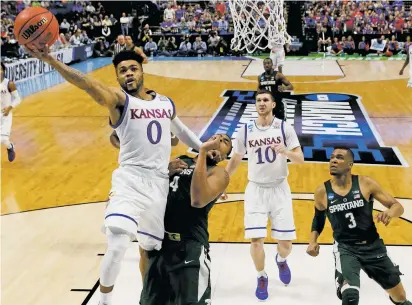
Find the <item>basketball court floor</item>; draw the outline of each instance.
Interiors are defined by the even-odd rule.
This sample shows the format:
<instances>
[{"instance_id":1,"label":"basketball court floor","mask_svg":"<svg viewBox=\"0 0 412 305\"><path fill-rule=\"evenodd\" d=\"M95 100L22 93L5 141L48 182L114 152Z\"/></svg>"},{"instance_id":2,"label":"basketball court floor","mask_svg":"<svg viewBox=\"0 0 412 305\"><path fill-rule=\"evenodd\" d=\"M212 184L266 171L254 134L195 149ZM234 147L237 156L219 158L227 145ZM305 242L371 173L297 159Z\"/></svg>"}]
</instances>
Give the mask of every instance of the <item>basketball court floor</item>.
<instances>
[{"instance_id":1,"label":"basketball court floor","mask_svg":"<svg viewBox=\"0 0 412 305\"><path fill-rule=\"evenodd\" d=\"M14 163L8 163L6 152L2 147L1 202L2 213L1 222L2 304L9 305L98 305L99 266L105 247L105 237L100 231L111 180L111 173L117 166L117 151L109 142L110 129L105 111L83 92L63 81L55 72L19 84L18 88L25 97L14 113L12 135L18 155ZM274 258L275 250L274 240L268 240L266 262L270 280L268 304L309 305L326 305L341 304L335 295L331 229L328 223L321 237L321 255L314 259L305 253L309 238L313 211L313 192L318 185L329 178L327 159L333 145L345 143L354 148L356 160L353 173L373 176L387 190L404 204L405 212L403 218L393 220L388 227L377 224L378 230L388 247L390 256L404 274L402 279L410 299L412 295L412 179L412 90L406 86L408 76L397 75L403 61L338 61L327 59L318 61L287 60L283 71L296 87L287 101L289 121L294 125L303 146L306 163L301 165L290 164L289 181L293 195L294 212L298 237L289 261L293 277L290 285L286 288L279 282ZM262 60L242 58L193 60L158 60L145 65L145 86L173 98L178 116L203 140L218 131L236 136L236 124L255 116L251 102L258 74L263 73ZM230 182L229 199L216 205L210 215L213 304L257 304L254 295L256 276L249 254L249 246L243 235L243 198L247 174L245 161ZM131 243L115 289L114 304L138 304L141 282L138 267L138 243ZM118 85L109 59L94 59L75 66L110 85ZM383 290L362 273L360 304L391 305ZM183 143L172 150L172 157L191 153ZM341 115L341 120L332 119L333 115ZM376 212L383 209L376 201Z\"/></svg>"}]
</instances>

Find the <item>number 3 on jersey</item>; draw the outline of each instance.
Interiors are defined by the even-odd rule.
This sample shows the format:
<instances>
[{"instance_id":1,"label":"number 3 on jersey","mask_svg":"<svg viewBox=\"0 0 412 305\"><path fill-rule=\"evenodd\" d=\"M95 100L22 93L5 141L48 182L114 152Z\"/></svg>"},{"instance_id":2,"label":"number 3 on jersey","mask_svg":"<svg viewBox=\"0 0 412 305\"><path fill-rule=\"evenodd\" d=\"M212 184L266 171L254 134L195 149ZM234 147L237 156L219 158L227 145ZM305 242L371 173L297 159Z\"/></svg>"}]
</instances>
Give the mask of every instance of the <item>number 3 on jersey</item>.
<instances>
[{"instance_id":1,"label":"number 3 on jersey","mask_svg":"<svg viewBox=\"0 0 412 305\"><path fill-rule=\"evenodd\" d=\"M345 216L347 219L348 217L350 222L348 226L351 229L355 228L357 226L354 216L352 212L348 212L350 213L346 213Z\"/></svg>"},{"instance_id":2,"label":"number 3 on jersey","mask_svg":"<svg viewBox=\"0 0 412 305\"><path fill-rule=\"evenodd\" d=\"M160 142L162 134L162 129L160 123L157 121L154 120L150 122L147 127L147 135L148 139L151 144L156 144ZM153 126L154 124L157 130L157 136L155 140L153 138Z\"/></svg>"},{"instance_id":3,"label":"number 3 on jersey","mask_svg":"<svg viewBox=\"0 0 412 305\"><path fill-rule=\"evenodd\" d=\"M170 188L171 187L173 192L176 192L178 188L178 181L180 177L181 176L175 176L173 180L170 184Z\"/></svg>"}]
</instances>

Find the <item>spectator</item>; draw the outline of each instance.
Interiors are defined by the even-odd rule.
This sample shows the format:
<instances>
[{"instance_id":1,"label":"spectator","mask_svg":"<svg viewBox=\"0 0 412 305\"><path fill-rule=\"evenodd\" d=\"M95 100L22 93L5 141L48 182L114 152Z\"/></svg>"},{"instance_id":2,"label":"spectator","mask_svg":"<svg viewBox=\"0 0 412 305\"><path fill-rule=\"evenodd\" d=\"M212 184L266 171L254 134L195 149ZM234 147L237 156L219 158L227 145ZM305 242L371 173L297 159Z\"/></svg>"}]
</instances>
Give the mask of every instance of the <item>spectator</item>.
<instances>
[{"instance_id":1,"label":"spectator","mask_svg":"<svg viewBox=\"0 0 412 305\"><path fill-rule=\"evenodd\" d=\"M77 29L74 35L71 36L69 41L72 46L74 46L81 45L82 41L81 43L81 30L79 29Z\"/></svg>"},{"instance_id":2,"label":"spectator","mask_svg":"<svg viewBox=\"0 0 412 305\"><path fill-rule=\"evenodd\" d=\"M355 51L355 44L352 38L352 36L348 36L348 39L344 41L343 38L345 38L344 36L342 39L342 44L344 53L351 55L353 55Z\"/></svg>"},{"instance_id":3,"label":"spectator","mask_svg":"<svg viewBox=\"0 0 412 305\"><path fill-rule=\"evenodd\" d=\"M175 18L175 11L172 9L170 4L168 4L166 9L164 11L163 19L164 21L169 20L174 20Z\"/></svg>"},{"instance_id":4,"label":"spectator","mask_svg":"<svg viewBox=\"0 0 412 305\"><path fill-rule=\"evenodd\" d=\"M115 19L113 14L110 14L110 18L109 18L112 24L112 25L116 25L117 21L118 22L116 18Z\"/></svg>"},{"instance_id":5,"label":"spectator","mask_svg":"<svg viewBox=\"0 0 412 305\"><path fill-rule=\"evenodd\" d=\"M86 10L87 12L92 14L96 12L96 10L94 6L93 7L91 0L86 7Z\"/></svg>"},{"instance_id":6,"label":"spectator","mask_svg":"<svg viewBox=\"0 0 412 305\"><path fill-rule=\"evenodd\" d=\"M102 2L98 2L97 8L96 10L96 14L105 14L105 10L102 4L100 3Z\"/></svg>"},{"instance_id":7,"label":"spectator","mask_svg":"<svg viewBox=\"0 0 412 305\"><path fill-rule=\"evenodd\" d=\"M60 32L66 33L69 29L70 27L70 23L68 23L66 19L63 19L63 20L60 25Z\"/></svg>"},{"instance_id":8,"label":"spectator","mask_svg":"<svg viewBox=\"0 0 412 305\"><path fill-rule=\"evenodd\" d=\"M178 52L179 57L180 56L187 56L191 55L193 51L192 50L192 45L190 42L190 36L188 35L186 35L180 44Z\"/></svg>"},{"instance_id":9,"label":"spectator","mask_svg":"<svg viewBox=\"0 0 412 305\"><path fill-rule=\"evenodd\" d=\"M112 26L112 23L108 16L106 15L103 20L102 23L103 28L105 26L109 27Z\"/></svg>"},{"instance_id":10,"label":"spectator","mask_svg":"<svg viewBox=\"0 0 412 305\"><path fill-rule=\"evenodd\" d=\"M394 55L398 54L401 50L399 47L399 44L397 40L396 39L395 35L392 35L391 40L388 44L388 51L392 52L393 56Z\"/></svg>"},{"instance_id":11,"label":"spectator","mask_svg":"<svg viewBox=\"0 0 412 305\"><path fill-rule=\"evenodd\" d=\"M322 37L318 40L317 44L318 48L318 52L326 52L328 47L330 47L332 44L331 38L329 36L327 39L323 39Z\"/></svg>"},{"instance_id":12,"label":"spectator","mask_svg":"<svg viewBox=\"0 0 412 305\"><path fill-rule=\"evenodd\" d=\"M358 51L361 56L366 56L368 53L369 49L369 45L367 44L365 36L362 36L362 40L359 42L358 47Z\"/></svg>"},{"instance_id":13,"label":"spectator","mask_svg":"<svg viewBox=\"0 0 412 305\"><path fill-rule=\"evenodd\" d=\"M145 44L144 49L145 54L152 57L156 52L158 48L156 42L154 42L152 37L150 37L148 42Z\"/></svg>"},{"instance_id":14,"label":"spectator","mask_svg":"<svg viewBox=\"0 0 412 305\"><path fill-rule=\"evenodd\" d=\"M108 40L111 34L111 30L110 29L106 24L102 29L102 35L106 38L104 39Z\"/></svg>"},{"instance_id":15,"label":"spectator","mask_svg":"<svg viewBox=\"0 0 412 305\"><path fill-rule=\"evenodd\" d=\"M335 37L332 46L330 53L333 55L341 55L343 52L341 44L339 42L337 37Z\"/></svg>"},{"instance_id":16,"label":"spectator","mask_svg":"<svg viewBox=\"0 0 412 305\"><path fill-rule=\"evenodd\" d=\"M141 46L144 46L149 39L152 35L152 30L151 32L149 24L145 24L145 25L142 31L139 33L138 37Z\"/></svg>"},{"instance_id":17,"label":"spectator","mask_svg":"<svg viewBox=\"0 0 412 305\"><path fill-rule=\"evenodd\" d=\"M207 51L207 47L205 42L203 41L202 40L200 35L198 36L197 36L195 41L193 44L193 51L199 56L204 56Z\"/></svg>"},{"instance_id":18,"label":"spectator","mask_svg":"<svg viewBox=\"0 0 412 305\"><path fill-rule=\"evenodd\" d=\"M212 56L215 56L218 52L219 54L219 50L218 46L221 38L218 36L216 32L212 31L211 31L209 35L208 41L208 45L209 53L214 55Z\"/></svg>"},{"instance_id":19,"label":"spectator","mask_svg":"<svg viewBox=\"0 0 412 305\"><path fill-rule=\"evenodd\" d=\"M167 49L167 43L168 43L164 35L162 35L159 40L158 43L158 55L161 56L170 56L166 49Z\"/></svg>"},{"instance_id":20,"label":"spectator","mask_svg":"<svg viewBox=\"0 0 412 305\"><path fill-rule=\"evenodd\" d=\"M82 34L80 39L82 44L88 44L92 42L92 41L88 36L86 30L84 30L83 29Z\"/></svg>"},{"instance_id":21,"label":"spectator","mask_svg":"<svg viewBox=\"0 0 412 305\"><path fill-rule=\"evenodd\" d=\"M160 24L162 32L163 33L170 33L172 29L173 24L171 20L169 19L167 19Z\"/></svg>"},{"instance_id":22,"label":"spectator","mask_svg":"<svg viewBox=\"0 0 412 305\"><path fill-rule=\"evenodd\" d=\"M125 12L123 12L122 15L121 19L120 17L121 31L123 35L128 35L129 29L128 25L129 23L129 18L127 17Z\"/></svg>"},{"instance_id":23,"label":"spectator","mask_svg":"<svg viewBox=\"0 0 412 305\"><path fill-rule=\"evenodd\" d=\"M167 45L167 51L170 55L171 56L175 56L177 54L178 50L178 49L175 38L174 36L170 37L169 37Z\"/></svg>"}]
</instances>

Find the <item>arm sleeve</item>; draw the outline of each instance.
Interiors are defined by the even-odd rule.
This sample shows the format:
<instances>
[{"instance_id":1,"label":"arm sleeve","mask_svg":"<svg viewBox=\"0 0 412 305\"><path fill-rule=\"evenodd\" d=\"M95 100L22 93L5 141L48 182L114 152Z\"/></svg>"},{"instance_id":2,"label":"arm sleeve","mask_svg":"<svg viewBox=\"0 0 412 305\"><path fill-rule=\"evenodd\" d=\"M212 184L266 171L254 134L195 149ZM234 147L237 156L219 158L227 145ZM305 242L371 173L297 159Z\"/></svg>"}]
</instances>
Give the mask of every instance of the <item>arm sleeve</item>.
<instances>
[{"instance_id":1,"label":"arm sleeve","mask_svg":"<svg viewBox=\"0 0 412 305\"><path fill-rule=\"evenodd\" d=\"M321 234L323 230L325 225L326 215L326 210L322 211L318 210L315 206L315 214L313 219L311 231L315 231L319 233L319 235Z\"/></svg>"},{"instance_id":2,"label":"arm sleeve","mask_svg":"<svg viewBox=\"0 0 412 305\"><path fill-rule=\"evenodd\" d=\"M247 133L246 124L243 124L239 129L235 140L234 143L234 152L237 154L241 155L245 155L247 151L246 148Z\"/></svg>"},{"instance_id":3,"label":"arm sleeve","mask_svg":"<svg viewBox=\"0 0 412 305\"><path fill-rule=\"evenodd\" d=\"M200 146L202 143L198 137L185 125L181 122L179 118L176 116L171 122L171 129L172 133L176 135L180 140L190 147L191 147L199 152Z\"/></svg>"},{"instance_id":4,"label":"arm sleeve","mask_svg":"<svg viewBox=\"0 0 412 305\"><path fill-rule=\"evenodd\" d=\"M284 132L285 146L290 150L291 150L300 146L301 146L295 130L289 123L282 121L283 126L282 130L284 130Z\"/></svg>"}]
</instances>

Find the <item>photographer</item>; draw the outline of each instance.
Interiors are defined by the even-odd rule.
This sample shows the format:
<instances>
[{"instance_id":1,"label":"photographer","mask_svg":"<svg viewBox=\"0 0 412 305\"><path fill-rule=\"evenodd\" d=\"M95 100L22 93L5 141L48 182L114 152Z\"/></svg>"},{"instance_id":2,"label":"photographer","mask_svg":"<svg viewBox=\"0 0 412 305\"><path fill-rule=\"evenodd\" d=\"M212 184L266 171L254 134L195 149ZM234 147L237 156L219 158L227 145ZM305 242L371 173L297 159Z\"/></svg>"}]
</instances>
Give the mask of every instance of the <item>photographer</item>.
<instances>
[{"instance_id":1,"label":"photographer","mask_svg":"<svg viewBox=\"0 0 412 305\"><path fill-rule=\"evenodd\" d=\"M178 53L178 49L175 38L174 36L170 37L169 36L167 44L166 49L169 54L169 56L174 56Z\"/></svg>"},{"instance_id":2,"label":"photographer","mask_svg":"<svg viewBox=\"0 0 412 305\"><path fill-rule=\"evenodd\" d=\"M219 53L219 48L218 46L220 42L221 38L219 37L215 31L211 31L208 38L208 42L209 54L211 54L214 56L215 56Z\"/></svg>"},{"instance_id":3,"label":"photographer","mask_svg":"<svg viewBox=\"0 0 412 305\"><path fill-rule=\"evenodd\" d=\"M190 36L188 35L184 36L182 41L180 44L178 52L178 56L189 56L193 54L192 45L190 41Z\"/></svg>"}]
</instances>

